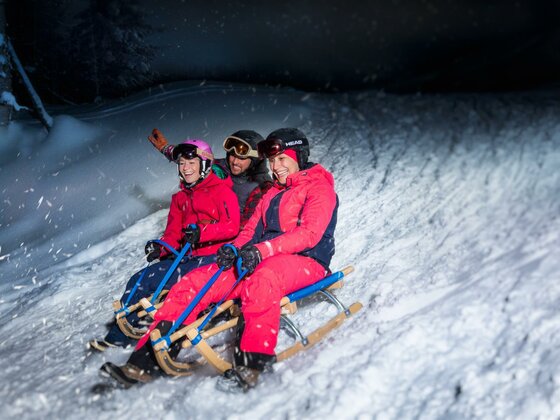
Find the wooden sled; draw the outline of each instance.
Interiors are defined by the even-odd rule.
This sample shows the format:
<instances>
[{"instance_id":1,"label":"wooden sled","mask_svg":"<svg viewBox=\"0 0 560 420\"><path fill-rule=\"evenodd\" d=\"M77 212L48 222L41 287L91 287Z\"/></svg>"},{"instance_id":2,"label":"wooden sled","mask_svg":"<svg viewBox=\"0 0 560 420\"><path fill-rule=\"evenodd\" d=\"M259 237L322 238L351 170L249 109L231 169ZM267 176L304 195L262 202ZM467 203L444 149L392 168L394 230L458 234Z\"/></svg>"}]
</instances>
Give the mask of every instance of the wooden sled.
<instances>
[{"instance_id":1,"label":"wooden sled","mask_svg":"<svg viewBox=\"0 0 560 420\"><path fill-rule=\"evenodd\" d=\"M316 283L286 296L280 301L281 323L297 339L296 343L277 354L277 361L281 361L309 348L318 342L330 332L341 325L347 318L356 313L362 308L362 304L358 302L354 303L347 308L333 295L332 291L343 286L342 278L354 270L351 265L342 270L324 278ZM158 364L165 373L172 376L187 376L192 374L194 369L200 363L186 363L175 360L169 355L168 346L182 339L182 348L194 347L201 356L220 373L232 368L232 364L224 359L212 348L207 339L236 326L238 321L240 312L233 300L225 302L219 306L214 314L213 318L229 310L231 317L225 321L199 331L199 327L208 315L202 316L193 323L178 330L168 337L168 341L161 340L160 330L153 330L150 337ZM301 332L288 316L297 310L297 301L319 292L340 311L325 324L309 334L305 336Z\"/></svg>"}]
</instances>

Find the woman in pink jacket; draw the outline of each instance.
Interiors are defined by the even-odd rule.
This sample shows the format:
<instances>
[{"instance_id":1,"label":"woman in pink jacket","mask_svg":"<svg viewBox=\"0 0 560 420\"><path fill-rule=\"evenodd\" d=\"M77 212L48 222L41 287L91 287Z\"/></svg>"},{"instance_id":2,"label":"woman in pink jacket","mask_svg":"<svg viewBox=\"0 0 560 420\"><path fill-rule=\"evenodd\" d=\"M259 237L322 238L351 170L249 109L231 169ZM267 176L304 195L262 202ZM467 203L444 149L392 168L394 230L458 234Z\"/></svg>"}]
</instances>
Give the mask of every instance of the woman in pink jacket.
<instances>
[{"instance_id":1,"label":"woman in pink jacket","mask_svg":"<svg viewBox=\"0 0 560 420\"><path fill-rule=\"evenodd\" d=\"M180 190L172 196L165 232L161 239L178 251L189 243L191 248L168 280L165 287L168 289L187 273L194 269L214 262L217 250L225 243L235 238L239 231L240 223L240 213L237 197L232 188L233 184L230 178L221 179L212 171L213 156L211 148L206 142L199 140L188 140L175 147L172 159L177 163L180 182ZM173 263L172 253L166 248L150 241L145 248L148 262L158 261L132 276L126 286L125 291L120 300L124 308L126 300L133 304L155 292ZM133 341L123 333L114 322L104 340L93 340L89 342L90 348L101 351L114 346L127 346ZM128 322L135 327L139 327L139 319L134 312L126 316Z\"/></svg>"},{"instance_id":2,"label":"woman in pink jacket","mask_svg":"<svg viewBox=\"0 0 560 420\"><path fill-rule=\"evenodd\" d=\"M226 372L225 379L244 390L255 387L260 372L275 361L275 349L280 323L280 300L287 294L314 283L326 275L334 250L334 234L338 203L332 175L320 165L308 162L309 150L308 140L301 131L291 128L275 130L258 146L259 152L267 158L276 181L273 187L264 195L255 212L233 243L243 261L243 266L249 273L228 298L240 298L244 324L239 345L234 354L234 368ZM183 323L192 323L198 314L210 304L219 301L237 280L235 270L230 270L236 258L233 250L226 245L218 250L217 263L194 270L172 288L164 304L158 311L149 331L158 328L164 335L213 274L221 267L226 269ZM140 341L125 366L119 367L107 362L101 369L126 387L137 381L146 382L155 371L154 359L152 355L147 333Z\"/></svg>"}]
</instances>

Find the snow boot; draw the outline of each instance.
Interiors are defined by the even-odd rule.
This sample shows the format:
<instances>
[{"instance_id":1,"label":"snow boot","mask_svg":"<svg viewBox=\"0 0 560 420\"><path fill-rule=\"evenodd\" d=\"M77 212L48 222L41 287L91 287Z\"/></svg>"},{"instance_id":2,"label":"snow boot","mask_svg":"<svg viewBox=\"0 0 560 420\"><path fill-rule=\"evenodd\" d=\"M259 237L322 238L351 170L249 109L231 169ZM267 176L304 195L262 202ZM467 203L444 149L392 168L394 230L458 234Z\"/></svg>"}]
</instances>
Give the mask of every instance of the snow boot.
<instances>
[{"instance_id":1,"label":"snow boot","mask_svg":"<svg viewBox=\"0 0 560 420\"><path fill-rule=\"evenodd\" d=\"M143 369L137 366L128 363L120 367L109 362L107 362L102 366L101 371L107 374L118 381L118 382L133 385L137 383L146 383L150 382L155 378Z\"/></svg>"},{"instance_id":2,"label":"snow boot","mask_svg":"<svg viewBox=\"0 0 560 420\"><path fill-rule=\"evenodd\" d=\"M99 394L105 393L115 388L127 389L135 385L145 384L154 380L154 376L150 372L139 366L129 363L122 366L118 366L110 362L106 362L100 369L100 375L106 378L114 379L109 383L96 384L92 389L92 392ZM151 368L151 362L147 363Z\"/></svg>"},{"instance_id":3,"label":"snow boot","mask_svg":"<svg viewBox=\"0 0 560 420\"><path fill-rule=\"evenodd\" d=\"M272 370L272 365L276 360L276 356L259 353L248 352L242 351L237 344L234 350L234 367L226 371L223 376L218 381L217 386L220 390L233 393L238 392L246 392L257 385L259 377L262 372ZM238 331L243 329L244 324L242 320L241 327Z\"/></svg>"},{"instance_id":4,"label":"snow boot","mask_svg":"<svg viewBox=\"0 0 560 420\"><path fill-rule=\"evenodd\" d=\"M250 368L245 366L241 366L227 370L222 377L220 377L217 384L217 388L222 391L230 393L244 393L255 387L257 385L259 376L261 372L259 370Z\"/></svg>"},{"instance_id":5,"label":"snow boot","mask_svg":"<svg viewBox=\"0 0 560 420\"><path fill-rule=\"evenodd\" d=\"M138 371L136 367L127 364L121 367L114 364L110 362L106 362L100 369L100 375L107 378L110 378L116 381L116 385L120 388L127 389L135 385L139 382L134 376L139 377L141 372ZM127 375L131 372L131 376Z\"/></svg>"},{"instance_id":6,"label":"snow boot","mask_svg":"<svg viewBox=\"0 0 560 420\"><path fill-rule=\"evenodd\" d=\"M110 348L114 348L118 346L104 340L100 340L94 339L88 342L87 347L88 349L95 350L99 352L103 352Z\"/></svg>"}]
</instances>

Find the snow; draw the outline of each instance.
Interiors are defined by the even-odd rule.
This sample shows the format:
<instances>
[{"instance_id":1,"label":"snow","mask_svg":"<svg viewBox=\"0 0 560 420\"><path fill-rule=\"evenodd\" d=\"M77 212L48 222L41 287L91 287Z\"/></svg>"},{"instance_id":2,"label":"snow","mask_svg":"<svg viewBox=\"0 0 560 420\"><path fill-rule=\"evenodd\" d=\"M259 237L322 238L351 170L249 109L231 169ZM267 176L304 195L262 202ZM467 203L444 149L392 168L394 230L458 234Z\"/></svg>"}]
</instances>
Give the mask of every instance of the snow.
<instances>
[{"instance_id":1,"label":"snow","mask_svg":"<svg viewBox=\"0 0 560 420\"><path fill-rule=\"evenodd\" d=\"M558 94L538 92L512 95L396 96L375 92L332 95L308 94L292 90L209 83L184 83L161 87L113 104L49 111L58 116L49 134L31 121L1 127L0 309L3 316L0 367L3 373L0 395L6 418L92 417L107 418L138 413L159 418L327 418L557 418L560 414L560 313L560 127ZM102 355L89 353L84 345L89 339L102 336L111 317L111 301L120 295L129 276L143 266L143 244L163 231L169 199L177 185L175 170L145 139L153 127L159 127L172 142L191 136L206 138L220 157L223 136L242 128L253 128L264 134L283 126L298 126L312 141L311 157L333 172L341 204L333 269L352 264L357 268L337 295L346 305L359 300L365 308L315 347L275 366L254 391L241 395L225 394L215 389L216 377L208 367L185 379L160 379L146 386L101 397L90 394L103 361L124 362L130 352L114 349ZM326 303L308 301L293 318L309 332L335 314ZM291 341L281 332L280 347Z\"/></svg>"},{"instance_id":2,"label":"snow","mask_svg":"<svg viewBox=\"0 0 560 420\"><path fill-rule=\"evenodd\" d=\"M11 92L3 91L0 95L0 104L5 104L11 106L17 111L23 110L27 110L28 108L24 106L19 105L15 97ZM0 76L2 75L0 72Z\"/></svg>"}]
</instances>

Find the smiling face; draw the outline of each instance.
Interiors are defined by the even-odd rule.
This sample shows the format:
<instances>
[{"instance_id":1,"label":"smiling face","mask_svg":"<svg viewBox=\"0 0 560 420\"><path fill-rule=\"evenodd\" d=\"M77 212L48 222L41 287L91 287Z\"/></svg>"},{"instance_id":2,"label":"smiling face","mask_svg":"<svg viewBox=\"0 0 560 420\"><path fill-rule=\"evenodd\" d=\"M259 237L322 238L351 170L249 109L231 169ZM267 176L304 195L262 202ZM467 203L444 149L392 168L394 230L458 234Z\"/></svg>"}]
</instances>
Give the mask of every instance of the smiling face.
<instances>
[{"instance_id":1,"label":"smiling face","mask_svg":"<svg viewBox=\"0 0 560 420\"><path fill-rule=\"evenodd\" d=\"M179 172L182 177L187 184L191 184L199 180L201 176L200 171L200 158L185 159L182 155L179 159L178 166Z\"/></svg>"},{"instance_id":2,"label":"smiling face","mask_svg":"<svg viewBox=\"0 0 560 420\"><path fill-rule=\"evenodd\" d=\"M241 159L233 154L228 154L228 162L231 173L236 176L240 175L249 169L251 162L251 158L245 158Z\"/></svg>"},{"instance_id":3,"label":"smiling face","mask_svg":"<svg viewBox=\"0 0 560 420\"><path fill-rule=\"evenodd\" d=\"M285 184L287 179L288 175L298 172L300 169L297 162L285 153L282 153L268 159L269 164L270 168L274 175L281 184Z\"/></svg>"}]
</instances>

